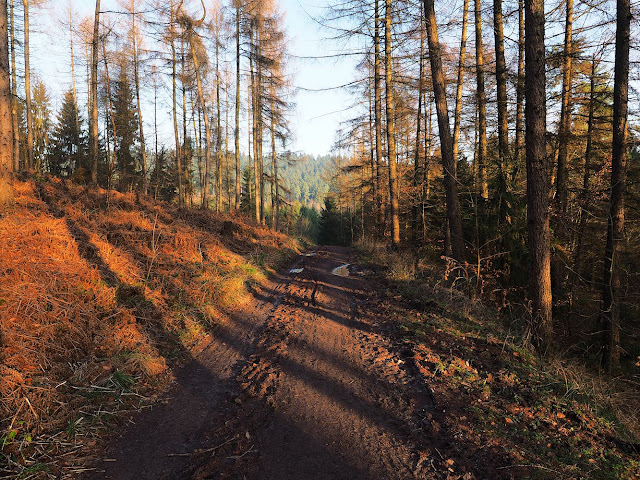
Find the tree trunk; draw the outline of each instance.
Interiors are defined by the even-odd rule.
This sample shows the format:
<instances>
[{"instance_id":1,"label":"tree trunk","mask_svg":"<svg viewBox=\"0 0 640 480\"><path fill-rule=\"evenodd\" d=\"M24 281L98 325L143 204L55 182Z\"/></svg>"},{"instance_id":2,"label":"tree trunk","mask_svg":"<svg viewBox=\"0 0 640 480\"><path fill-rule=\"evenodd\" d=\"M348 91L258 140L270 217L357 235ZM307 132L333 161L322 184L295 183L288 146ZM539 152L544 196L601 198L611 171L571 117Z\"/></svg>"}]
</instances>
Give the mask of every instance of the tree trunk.
<instances>
[{"instance_id":1,"label":"tree trunk","mask_svg":"<svg viewBox=\"0 0 640 480\"><path fill-rule=\"evenodd\" d=\"M10 5L10 21L11 25L10 30L11 73L11 96L13 139L13 168L15 172L20 171L20 146L19 129L18 106L17 83L16 60L15 35L15 25L14 4L14 0L11 0Z\"/></svg>"},{"instance_id":2,"label":"tree trunk","mask_svg":"<svg viewBox=\"0 0 640 480\"><path fill-rule=\"evenodd\" d=\"M219 44L218 29L220 27L219 23L216 27L216 33L215 38L216 46L215 50L216 58L216 96L217 118L216 152L216 212L220 212L222 209L222 139L221 116L220 83L219 56Z\"/></svg>"},{"instance_id":3,"label":"tree trunk","mask_svg":"<svg viewBox=\"0 0 640 480\"><path fill-rule=\"evenodd\" d=\"M425 32L424 25L421 21L420 28L419 74L418 85L418 103L416 117L416 129L414 159L413 186L417 198L414 198L412 207L413 211L412 241L414 245L418 245L418 228L421 223L421 213L420 209L421 195L418 195L418 188L420 184L421 176L420 156L421 146L421 124L423 105L424 75L424 54Z\"/></svg>"},{"instance_id":4,"label":"tree trunk","mask_svg":"<svg viewBox=\"0 0 640 480\"><path fill-rule=\"evenodd\" d=\"M29 170L40 167L34 164L34 148L33 117L31 93L30 68L30 37L29 14L29 0L23 0L24 12L24 60L25 82L25 101L26 117L27 139L26 144L27 164Z\"/></svg>"},{"instance_id":5,"label":"tree trunk","mask_svg":"<svg viewBox=\"0 0 640 480\"><path fill-rule=\"evenodd\" d=\"M12 171L14 166L13 155L13 133L12 110L12 101L9 62L8 27L8 16L6 0L0 1L0 213L13 203Z\"/></svg>"},{"instance_id":6,"label":"tree trunk","mask_svg":"<svg viewBox=\"0 0 640 480\"><path fill-rule=\"evenodd\" d=\"M258 132L258 110L259 106L258 97L259 93L257 73L256 63L258 62L257 51L255 43L252 47L251 75L252 103L252 117L253 139L253 150L254 156L253 160L254 180L254 202L256 223L260 224L261 220L260 203L260 185L259 152L258 143L259 139ZM250 37L257 44L254 35Z\"/></svg>"},{"instance_id":7,"label":"tree trunk","mask_svg":"<svg viewBox=\"0 0 640 480\"><path fill-rule=\"evenodd\" d=\"M587 139L585 151L585 156L583 178L583 186L580 198L580 209L578 230L574 255L573 276L574 277L573 284L577 282L579 275L579 271L582 259L582 249L587 216L586 212L590 201L589 194L590 186L591 162L593 151L594 118L596 86L596 72L597 64L595 53L592 58L590 81L590 94L588 111L587 134Z\"/></svg>"},{"instance_id":8,"label":"tree trunk","mask_svg":"<svg viewBox=\"0 0 640 480\"><path fill-rule=\"evenodd\" d=\"M241 195L241 179L240 156L240 103L241 73L240 40L240 1L236 0L236 84L235 119L235 129L234 133L235 147L235 208L237 211L240 207Z\"/></svg>"},{"instance_id":9,"label":"tree trunk","mask_svg":"<svg viewBox=\"0 0 640 480\"><path fill-rule=\"evenodd\" d=\"M107 185L107 189L110 190L113 188L112 181L118 147L117 142L117 131L113 106L109 72L106 45L106 39L102 41L103 51L103 56L105 71L105 79L109 112L107 122L110 118L113 137L113 152L111 156L107 151L109 158ZM105 136L109 135L107 130ZM108 144L108 137L107 139L107 146Z\"/></svg>"},{"instance_id":10,"label":"tree trunk","mask_svg":"<svg viewBox=\"0 0 640 480\"><path fill-rule=\"evenodd\" d=\"M274 98L275 94L273 86L271 87L271 108L272 112L271 119L271 126L270 130L272 150L272 182L275 191L272 195L272 204L273 226L274 230L278 231L279 229L278 221L279 207L279 187L277 154L276 147L275 124Z\"/></svg>"},{"instance_id":11,"label":"tree trunk","mask_svg":"<svg viewBox=\"0 0 640 480\"><path fill-rule=\"evenodd\" d=\"M184 205L185 201L184 188L182 176L182 158L178 124L177 99L177 83L176 60L175 38L174 15L174 5L173 0L170 1L170 37L172 61L172 98L173 120L175 143L175 151L178 186L178 201L180 206Z\"/></svg>"},{"instance_id":12,"label":"tree trunk","mask_svg":"<svg viewBox=\"0 0 640 480\"><path fill-rule=\"evenodd\" d=\"M380 70L381 68L380 26L381 20L380 15L379 0L375 0L374 13L374 105L375 143L376 171L376 189L378 196L376 201L377 207L377 228L384 236L384 202L382 190L382 180L381 176L382 164L382 102Z\"/></svg>"},{"instance_id":13,"label":"tree trunk","mask_svg":"<svg viewBox=\"0 0 640 480\"><path fill-rule=\"evenodd\" d=\"M550 237L548 204L549 190L549 180L548 163L546 157L546 87L544 30L545 26L544 0L525 0L526 18L525 17L526 51L526 108L525 112L526 122L527 199L530 292L532 303L532 332L534 344L543 355L549 354L552 335L552 301L550 267Z\"/></svg>"},{"instance_id":14,"label":"tree trunk","mask_svg":"<svg viewBox=\"0 0 640 480\"><path fill-rule=\"evenodd\" d=\"M79 115L77 95L77 91L75 75L75 62L74 53L73 30L73 19L72 2L73 1L69 0L69 21L70 49L71 72L72 88L75 110L75 116L76 126L77 132L81 132L80 118ZM72 168L74 171L77 166L72 166Z\"/></svg>"},{"instance_id":15,"label":"tree trunk","mask_svg":"<svg viewBox=\"0 0 640 480\"><path fill-rule=\"evenodd\" d=\"M183 138L182 136L183 145L181 150L182 158L182 170L179 172L182 177L185 190L185 196L189 195L188 202L191 206L193 202L193 189L191 184L190 171L191 159L187 155L188 149L186 144L188 139L187 108L187 106L186 62L185 39L186 32L183 30L181 41L181 82L182 104L182 122Z\"/></svg>"},{"instance_id":16,"label":"tree trunk","mask_svg":"<svg viewBox=\"0 0 640 480\"><path fill-rule=\"evenodd\" d=\"M611 371L619 367L620 353L620 314L619 309L620 265L624 232L624 202L626 183L628 88L630 37L630 23L631 17L630 0L617 0L616 52L615 57L613 118L612 164L610 199L608 225L604 264L602 315L603 333L603 365Z\"/></svg>"},{"instance_id":17,"label":"tree trunk","mask_svg":"<svg viewBox=\"0 0 640 480\"><path fill-rule=\"evenodd\" d=\"M519 26L518 49L518 62L516 88L516 140L516 144L513 167L510 173L512 183L515 183L521 167L524 147L524 108L525 86L525 68L524 64L525 50L525 39L524 0L518 0L518 14Z\"/></svg>"},{"instance_id":18,"label":"tree trunk","mask_svg":"<svg viewBox=\"0 0 640 480\"><path fill-rule=\"evenodd\" d=\"M486 201L488 198L488 188L486 172L487 150L486 98L484 79L484 52L482 34L481 9L481 0L475 0L475 16L476 64L477 100L478 122L478 146L477 157L478 177L481 197Z\"/></svg>"},{"instance_id":19,"label":"tree trunk","mask_svg":"<svg viewBox=\"0 0 640 480\"><path fill-rule=\"evenodd\" d=\"M211 162L211 147L210 142L211 134L209 117L203 91L201 75L197 53L191 36L189 40L194 65L196 80L199 105L203 112L205 131L205 166L204 183L201 187L203 190L203 208L208 208L209 178L209 170ZM194 34L194 32L190 32L190 36Z\"/></svg>"},{"instance_id":20,"label":"tree trunk","mask_svg":"<svg viewBox=\"0 0 640 480\"><path fill-rule=\"evenodd\" d=\"M132 29L132 42L133 56L134 76L139 128L141 154L142 168L142 192L145 196L148 191L147 164L147 158L141 105L140 94L139 69L139 64L137 44L137 33L135 19L136 19L135 0L131 0Z\"/></svg>"},{"instance_id":21,"label":"tree trunk","mask_svg":"<svg viewBox=\"0 0 640 480\"><path fill-rule=\"evenodd\" d=\"M433 0L424 0L424 11L427 31L433 87L437 113L441 147L442 162L444 171L447 211L453 258L459 262L464 262L464 243L462 225L461 210L457 190L455 170L455 159L453 155L453 148L446 97L446 82L443 71L442 60L442 49L439 39Z\"/></svg>"},{"instance_id":22,"label":"tree trunk","mask_svg":"<svg viewBox=\"0 0 640 480\"><path fill-rule=\"evenodd\" d=\"M459 56L457 79L456 100L454 118L453 147L453 154L454 160L456 163L458 158L460 129L461 122L462 100L464 87L463 83L464 79L464 67L466 55L467 32L468 22L469 0L464 0L463 5L462 31L461 36Z\"/></svg>"},{"instance_id":23,"label":"tree trunk","mask_svg":"<svg viewBox=\"0 0 640 480\"><path fill-rule=\"evenodd\" d=\"M392 42L391 35L392 9L392 0L386 0L385 17L385 73L386 79L385 83L386 103L387 129L387 142L388 152L389 174L390 211L391 231L391 239L392 247L397 248L400 242L399 209L399 197L396 159L395 118L395 110L393 86Z\"/></svg>"},{"instance_id":24,"label":"tree trunk","mask_svg":"<svg viewBox=\"0 0 640 480\"><path fill-rule=\"evenodd\" d=\"M504 166L505 162L510 160L510 155L508 121L507 75L507 71L505 58L504 39L502 5L502 0L494 0L494 34L496 61L497 105L498 115L498 136L499 150L498 173L498 201L499 205L498 216L498 220L501 225L509 221L508 215L504 198L507 192L507 185ZM498 260L503 261L502 256Z\"/></svg>"},{"instance_id":25,"label":"tree trunk","mask_svg":"<svg viewBox=\"0 0 640 480\"><path fill-rule=\"evenodd\" d=\"M90 119L91 123L90 132L90 155L92 163L91 172L91 183L96 187L98 182L98 160L99 154L98 131L98 90L97 86L98 80L98 50L100 15L100 0L96 0L94 22L93 35L91 49L91 63L90 108L91 112Z\"/></svg>"},{"instance_id":26,"label":"tree trunk","mask_svg":"<svg viewBox=\"0 0 640 480\"><path fill-rule=\"evenodd\" d=\"M556 206L559 213L564 214L567 212L568 196L568 175L567 171L568 149L568 144L570 135L572 80L573 75L572 66L573 45L572 36L573 10L573 0L566 0L566 15L564 49L563 81L562 86L561 114L558 138L558 152L556 186ZM561 219L560 224L564 223Z\"/></svg>"}]
</instances>

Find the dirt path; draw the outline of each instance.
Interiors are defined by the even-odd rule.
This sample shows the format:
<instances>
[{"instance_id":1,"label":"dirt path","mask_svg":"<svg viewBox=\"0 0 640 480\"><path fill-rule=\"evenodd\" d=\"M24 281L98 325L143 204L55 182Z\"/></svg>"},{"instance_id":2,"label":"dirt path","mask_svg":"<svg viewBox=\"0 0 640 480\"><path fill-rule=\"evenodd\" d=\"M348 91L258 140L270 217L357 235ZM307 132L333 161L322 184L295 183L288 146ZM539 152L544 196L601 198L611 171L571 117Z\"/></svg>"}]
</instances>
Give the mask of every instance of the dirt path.
<instances>
[{"instance_id":1,"label":"dirt path","mask_svg":"<svg viewBox=\"0 0 640 480\"><path fill-rule=\"evenodd\" d=\"M378 318L371 298L377 284L353 270L347 278L331 274L338 266L354 262L349 249L326 248L299 261L300 274L287 271L265 288L255 292L256 301L220 329L215 341L189 365L178 372L176 384L160 404L140 413L111 445L88 479L173 479L236 478L259 479L381 479L446 478L434 464L434 446L428 442L428 423L425 418L432 409L431 396L402 358L383 319Z\"/></svg>"}]
</instances>

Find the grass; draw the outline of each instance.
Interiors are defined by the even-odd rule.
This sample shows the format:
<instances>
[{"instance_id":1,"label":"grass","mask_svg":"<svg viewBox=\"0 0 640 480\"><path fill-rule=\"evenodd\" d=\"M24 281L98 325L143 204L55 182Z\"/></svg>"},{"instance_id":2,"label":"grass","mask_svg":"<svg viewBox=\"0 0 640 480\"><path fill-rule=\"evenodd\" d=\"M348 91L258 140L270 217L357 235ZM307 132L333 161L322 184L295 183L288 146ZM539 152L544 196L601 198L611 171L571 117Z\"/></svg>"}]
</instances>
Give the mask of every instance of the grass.
<instances>
[{"instance_id":1,"label":"grass","mask_svg":"<svg viewBox=\"0 0 640 480\"><path fill-rule=\"evenodd\" d=\"M450 287L439 272L445 270L434 259L419 265L409 256L398 256L379 247L360 245L363 259L384 275L388 298L400 299L387 304L386 318L397 318L404 343L410 349L413 361L432 391L437 405L445 405L447 430L482 462L482 454L491 448L500 453L502 465L497 471L506 478L552 478L631 479L640 478L640 389L621 378L609 378L569 359L558 358L548 361L539 358L523 338L523 330L506 324L493 310L469 294Z\"/></svg>"},{"instance_id":2,"label":"grass","mask_svg":"<svg viewBox=\"0 0 640 480\"><path fill-rule=\"evenodd\" d=\"M224 322L228 313L249 298L248 289L299 251L297 243L287 237L228 216L188 210L112 192L107 207L105 190L94 190L55 179L43 178L14 184L15 204L0 223L0 411L0 434L5 440L0 453L6 460L0 470L2 478L60 478L85 447L112 425L119 412L136 408L163 389L171 378L170 369L188 358L215 333L215 325ZM43 460L63 455L67 462L51 463ZM233 229L222 228L231 221ZM37 470L42 463L49 469ZM32 442L16 441L30 437Z\"/></svg>"}]
</instances>

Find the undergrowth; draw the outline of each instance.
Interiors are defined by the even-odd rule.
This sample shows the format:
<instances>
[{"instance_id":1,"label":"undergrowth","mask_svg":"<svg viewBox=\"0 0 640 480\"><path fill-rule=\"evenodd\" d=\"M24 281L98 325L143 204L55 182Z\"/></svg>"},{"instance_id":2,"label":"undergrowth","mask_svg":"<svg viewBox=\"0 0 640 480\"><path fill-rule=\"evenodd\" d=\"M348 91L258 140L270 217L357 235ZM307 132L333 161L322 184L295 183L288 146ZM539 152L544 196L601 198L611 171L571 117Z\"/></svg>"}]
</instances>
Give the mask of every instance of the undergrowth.
<instances>
[{"instance_id":1,"label":"undergrowth","mask_svg":"<svg viewBox=\"0 0 640 480\"><path fill-rule=\"evenodd\" d=\"M0 221L0 478L59 478L77 473L70 466L104 431L114 425L113 419L149 401L171 381L171 367L191 358L235 308L248 298L251 285L262 280L298 251L298 245L288 238L262 227L251 226L229 216L179 208L113 192L90 189L55 179L41 179L15 183L16 204Z\"/></svg>"},{"instance_id":2,"label":"undergrowth","mask_svg":"<svg viewBox=\"0 0 640 480\"><path fill-rule=\"evenodd\" d=\"M391 252L381 245L359 244L362 261L372 265L384 277L388 295L403 301L389 304L387 318L399 318L403 342L410 348L413 362L431 389L437 406L445 410L447 427L455 438L468 446L470 456L478 463L482 452L491 451L496 460L497 478L549 478L640 479L640 388L637 375L610 377L597 370L589 369L574 359L558 356L549 361L539 358L527 342L525 322L498 314L503 306L482 302L464 281L456 285L445 273L452 273L434 256L417 262L415 254Z\"/></svg>"}]
</instances>

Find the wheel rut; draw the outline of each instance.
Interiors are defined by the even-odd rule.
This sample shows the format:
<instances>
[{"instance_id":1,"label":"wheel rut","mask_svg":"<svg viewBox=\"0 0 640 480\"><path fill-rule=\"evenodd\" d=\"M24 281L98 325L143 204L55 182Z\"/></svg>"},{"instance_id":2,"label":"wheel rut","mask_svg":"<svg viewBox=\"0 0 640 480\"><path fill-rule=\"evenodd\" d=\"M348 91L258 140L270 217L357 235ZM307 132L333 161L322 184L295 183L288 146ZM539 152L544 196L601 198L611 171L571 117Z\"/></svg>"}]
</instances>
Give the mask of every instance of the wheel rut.
<instances>
[{"instance_id":1,"label":"wheel rut","mask_svg":"<svg viewBox=\"0 0 640 480\"><path fill-rule=\"evenodd\" d=\"M138 415L106 451L91 478L128 479L236 478L241 479L386 479L447 478L435 469L425 415L433 406L428 390L416 377L395 346L370 298L375 292L375 284L363 275L341 276L331 274L335 268L354 261L350 249L328 247L303 257L269 286L254 293L255 303L231 320L224 335L177 375L176 384L160 404Z\"/></svg>"}]
</instances>

